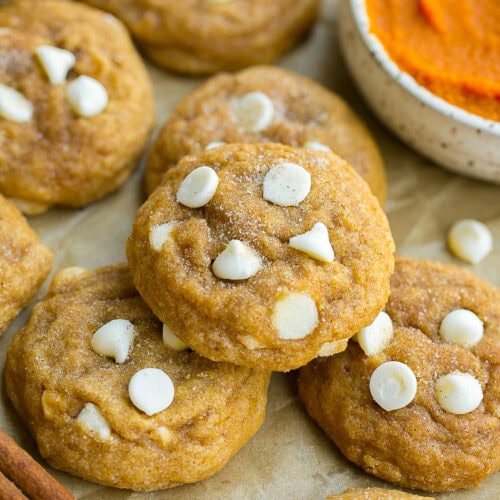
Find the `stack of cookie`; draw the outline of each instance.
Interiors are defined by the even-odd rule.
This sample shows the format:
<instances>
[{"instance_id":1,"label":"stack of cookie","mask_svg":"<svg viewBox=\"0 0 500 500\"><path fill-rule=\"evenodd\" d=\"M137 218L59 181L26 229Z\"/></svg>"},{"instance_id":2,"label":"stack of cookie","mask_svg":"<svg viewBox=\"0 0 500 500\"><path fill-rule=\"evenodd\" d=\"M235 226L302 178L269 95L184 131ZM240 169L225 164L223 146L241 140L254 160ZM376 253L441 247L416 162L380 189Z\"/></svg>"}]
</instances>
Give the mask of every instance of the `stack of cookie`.
<instances>
[{"instance_id":1,"label":"stack of cookie","mask_svg":"<svg viewBox=\"0 0 500 500\"><path fill-rule=\"evenodd\" d=\"M299 395L308 411L348 458L370 473L399 486L437 492L473 486L500 467L498 342L500 291L455 267L403 258L394 259L394 243L382 205L386 196L385 171L377 148L367 129L341 99L314 82L279 68L256 66L234 74L213 77L178 104L153 145L147 163L145 185L149 198L138 211L126 249L128 263L91 271L77 266L56 273L46 297L35 307L29 323L15 335L8 351L5 378L9 398L37 441L41 454L52 466L101 484L145 492L200 481L218 472L255 433L263 422L271 371L299 370ZM12 56L0 70L0 126L7 136L20 137L1 153L0 190L31 214L56 204L82 206L121 186L136 163L155 120L149 79L119 20L85 6L49 0L43 4L24 0L0 10L0 51ZM245 2L245 12L234 2L205 0L194 18L167 1L142 11L134 2L90 1L122 17L147 54L171 69L202 74L272 60L310 26L318 7L317 0L298 1L284 15L280 2ZM49 271L51 255L25 228L25 247L36 247L37 259L24 266L38 270L3 316L9 321L28 301ZM265 20L271 27L244 58L239 56L248 35L237 30L249 14L257 29ZM224 13L224 22L213 31L203 29L204 16L216 9ZM12 220L23 217L0 197L0 213ZM218 43L205 43L222 30ZM272 38L274 51L261 50Z\"/></svg>"}]
</instances>

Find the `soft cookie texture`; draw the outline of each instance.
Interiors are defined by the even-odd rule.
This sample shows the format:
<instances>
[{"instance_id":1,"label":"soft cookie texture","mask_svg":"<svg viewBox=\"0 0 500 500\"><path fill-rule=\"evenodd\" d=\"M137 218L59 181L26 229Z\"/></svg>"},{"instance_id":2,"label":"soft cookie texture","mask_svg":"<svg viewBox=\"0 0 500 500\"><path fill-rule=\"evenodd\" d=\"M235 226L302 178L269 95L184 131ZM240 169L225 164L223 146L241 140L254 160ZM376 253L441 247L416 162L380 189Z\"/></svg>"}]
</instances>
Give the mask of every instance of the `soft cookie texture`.
<instances>
[{"instance_id":1,"label":"soft cookie texture","mask_svg":"<svg viewBox=\"0 0 500 500\"><path fill-rule=\"evenodd\" d=\"M434 498L429 496L424 497L407 493L397 490L392 490L381 488L348 488L344 493L329 495L325 500L406 500L420 500Z\"/></svg>"},{"instance_id":2,"label":"soft cookie texture","mask_svg":"<svg viewBox=\"0 0 500 500\"><path fill-rule=\"evenodd\" d=\"M0 335L3 333L22 308L26 306L32 299L39 287L50 271L53 258L52 251L40 241L37 235L29 226L25 219L15 206L0 195L0 240L1 244L0 261Z\"/></svg>"},{"instance_id":3,"label":"soft cookie texture","mask_svg":"<svg viewBox=\"0 0 500 500\"><path fill-rule=\"evenodd\" d=\"M451 265L407 258L398 258L391 284L391 297L385 309L394 323L394 338L384 351L369 357L352 341L345 352L327 359L316 360L300 371L299 394L308 412L320 425L348 459L360 466L367 472L400 486L438 492L475 487L487 476L500 468L500 291L465 270ZM385 411L372 397L369 386L374 371L388 361L405 364L415 375L417 382L416 396L400 409ZM481 340L470 348L443 340L438 332L443 320L452 310L467 309L478 315L484 322L484 334ZM396 385L397 378L386 383L384 398L386 402Z\"/></svg>"},{"instance_id":4,"label":"soft cookie texture","mask_svg":"<svg viewBox=\"0 0 500 500\"><path fill-rule=\"evenodd\" d=\"M16 200L19 207L27 213L41 212L52 205L83 206L113 191L125 182L143 150L154 121L154 107L149 77L122 24L110 15L77 3L56 1L19 1L0 8L0 80L3 85L19 94L17 112L2 108L2 95L0 91L0 192Z\"/></svg>"},{"instance_id":5,"label":"soft cookie texture","mask_svg":"<svg viewBox=\"0 0 500 500\"><path fill-rule=\"evenodd\" d=\"M161 66L178 72L192 74L208 74L223 70L230 71L252 65L272 62L299 40L315 21L320 0L183 0L181 9L178 0L85 0L91 4L113 13L126 24L139 45L147 56Z\"/></svg>"},{"instance_id":6,"label":"soft cookie texture","mask_svg":"<svg viewBox=\"0 0 500 500\"><path fill-rule=\"evenodd\" d=\"M348 338L375 319L388 297L394 245L385 215L366 184L349 165L334 154L274 144L233 144L219 147L185 158L166 173L162 183L139 210L127 246L127 254L136 286L147 303L174 334L202 355L210 359L276 370L289 370L303 365L319 354L330 354L344 349ZM211 198L201 208L189 208L177 197L192 173L202 168L213 170L204 183L193 185L192 196L204 193L216 174L218 185ZM314 253L307 244L298 250L290 244L292 238L310 231L319 222L327 228L320 240L313 238ZM309 186L297 185L297 179L309 180ZM323 253L331 258L332 247L335 255L333 261L323 259ZM272 196L265 198L265 185Z\"/></svg>"},{"instance_id":7,"label":"soft cookie texture","mask_svg":"<svg viewBox=\"0 0 500 500\"><path fill-rule=\"evenodd\" d=\"M28 324L16 334L8 350L5 376L7 393L36 440L41 454L52 466L91 481L120 488L149 491L202 480L217 472L254 434L263 421L269 372L209 361L188 350L177 352L162 342L162 326L135 290L126 266L113 266L94 271L67 269L56 275L47 297L37 305ZM131 321L136 331L127 359L120 363L94 350L91 344L94 333L105 324L118 319ZM112 330L118 333L121 328L115 325Z\"/></svg>"},{"instance_id":8,"label":"soft cookie texture","mask_svg":"<svg viewBox=\"0 0 500 500\"><path fill-rule=\"evenodd\" d=\"M317 83L300 75L275 67L261 66L248 69L232 75L219 75L211 79L181 101L174 109L155 142L149 155L146 174L146 189L148 193L152 192L160 182L165 171L172 167L185 155L197 153L220 142L233 143L275 142L322 151L331 150L346 160L368 183L381 204L386 200L386 179L384 166L377 147L369 132L356 115L342 99Z\"/></svg>"}]
</instances>

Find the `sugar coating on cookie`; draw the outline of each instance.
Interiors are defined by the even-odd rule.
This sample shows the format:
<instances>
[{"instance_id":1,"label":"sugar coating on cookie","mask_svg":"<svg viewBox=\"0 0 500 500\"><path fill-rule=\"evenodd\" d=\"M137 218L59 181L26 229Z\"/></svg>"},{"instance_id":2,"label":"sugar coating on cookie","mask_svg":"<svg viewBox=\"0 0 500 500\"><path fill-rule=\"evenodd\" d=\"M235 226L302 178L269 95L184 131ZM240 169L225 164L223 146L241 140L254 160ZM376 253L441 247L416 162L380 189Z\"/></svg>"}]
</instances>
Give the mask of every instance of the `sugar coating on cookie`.
<instances>
[{"instance_id":1,"label":"sugar coating on cookie","mask_svg":"<svg viewBox=\"0 0 500 500\"><path fill-rule=\"evenodd\" d=\"M8 28L0 38L0 49L3 60L0 70L0 143L3 167L0 172L0 193L17 201L19 208L29 214L41 213L54 205L81 207L106 195L122 185L136 166L154 123L154 105L150 79L124 26L118 21L110 25L103 13L81 3L69 3L58 0L39 2L20 0L0 5L0 25Z\"/></svg>"},{"instance_id":2,"label":"sugar coating on cookie","mask_svg":"<svg viewBox=\"0 0 500 500\"><path fill-rule=\"evenodd\" d=\"M28 305L35 295L39 287L49 273L52 266L53 256L52 251L42 242L38 236L30 227L27 221L13 204L0 195L0 239L1 243L0 260L1 291L0 310L0 337L23 308Z\"/></svg>"},{"instance_id":3,"label":"sugar coating on cookie","mask_svg":"<svg viewBox=\"0 0 500 500\"><path fill-rule=\"evenodd\" d=\"M309 149L320 155L334 152L347 161L366 181L381 203L385 200L385 172L381 157L369 132L358 118L342 99L317 83L300 75L277 67L261 66L251 68L232 75L224 74L211 78L177 104L154 143L148 158L145 179L146 189L149 194L160 184L163 174L188 154L197 154L212 144L233 143L278 143Z\"/></svg>"},{"instance_id":4,"label":"sugar coating on cookie","mask_svg":"<svg viewBox=\"0 0 500 500\"><path fill-rule=\"evenodd\" d=\"M208 361L189 350L173 349L164 343L166 331L135 290L127 266L121 265L83 272L62 271L52 284L47 295L33 310L32 317L25 327L16 333L8 349L5 374L7 393L37 442L41 454L51 466L100 484L140 491L152 491L202 480L218 472L252 436L263 422L269 378L267 371ZM91 345L95 332L104 325L116 326L115 320L128 321L135 329L133 346L122 363L94 351Z\"/></svg>"},{"instance_id":5,"label":"sugar coating on cookie","mask_svg":"<svg viewBox=\"0 0 500 500\"><path fill-rule=\"evenodd\" d=\"M174 71L196 75L215 73L222 71L232 71L257 64L271 63L301 39L316 18L320 4L319 0L236 0L200 0L184 3L181 10L176 2L105 0L85 0L90 4L112 13L126 24L145 55L161 66Z\"/></svg>"},{"instance_id":6,"label":"sugar coating on cookie","mask_svg":"<svg viewBox=\"0 0 500 500\"><path fill-rule=\"evenodd\" d=\"M324 430L346 457L369 473L399 486L437 492L473 487L498 469L500 452L499 383L498 326L500 322L500 291L462 268L437 262L397 257L395 271L391 279L391 294L385 310L392 320L393 334L384 349L373 355L352 341L344 352L328 358L319 358L300 370L298 387L300 396L309 414ZM473 345L469 345L470 333L464 333L461 317L465 310L469 314L464 323L475 317L472 324L485 329ZM451 318L451 325L447 324L442 318Z\"/></svg>"},{"instance_id":7,"label":"sugar coating on cookie","mask_svg":"<svg viewBox=\"0 0 500 500\"><path fill-rule=\"evenodd\" d=\"M373 320L385 303L393 260L393 244L384 214L363 180L346 164L332 153L325 155L306 149L273 144L226 144L185 158L165 175L164 181L138 212L132 233L127 245L127 254L135 282L151 308L175 335L197 352L211 359L277 370L288 370L304 364L317 355L325 344L329 344L328 353L345 348L347 339ZM172 221L177 225L168 243L151 244L154 235ZM191 203L179 192L203 193L211 178L215 180L199 203ZM200 183L186 183L201 170L205 170Z\"/></svg>"}]
</instances>

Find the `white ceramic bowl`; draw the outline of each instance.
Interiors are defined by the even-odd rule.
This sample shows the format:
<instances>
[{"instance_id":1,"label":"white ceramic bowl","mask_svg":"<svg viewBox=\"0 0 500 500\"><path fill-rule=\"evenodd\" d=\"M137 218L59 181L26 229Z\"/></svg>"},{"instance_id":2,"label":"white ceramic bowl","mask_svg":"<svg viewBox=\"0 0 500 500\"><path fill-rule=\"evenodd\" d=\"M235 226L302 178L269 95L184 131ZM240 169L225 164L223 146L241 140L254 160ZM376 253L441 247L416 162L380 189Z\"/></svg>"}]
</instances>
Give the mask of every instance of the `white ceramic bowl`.
<instances>
[{"instance_id":1,"label":"white ceramic bowl","mask_svg":"<svg viewBox=\"0 0 500 500\"><path fill-rule=\"evenodd\" d=\"M379 40L369 32L369 22L364 0L342 0L340 31L341 48L349 70L359 89L377 116L397 135L410 146L436 162L455 172L500 184L500 122L491 121L470 113L445 101L428 91L390 60Z\"/></svg>"}]
</instances>

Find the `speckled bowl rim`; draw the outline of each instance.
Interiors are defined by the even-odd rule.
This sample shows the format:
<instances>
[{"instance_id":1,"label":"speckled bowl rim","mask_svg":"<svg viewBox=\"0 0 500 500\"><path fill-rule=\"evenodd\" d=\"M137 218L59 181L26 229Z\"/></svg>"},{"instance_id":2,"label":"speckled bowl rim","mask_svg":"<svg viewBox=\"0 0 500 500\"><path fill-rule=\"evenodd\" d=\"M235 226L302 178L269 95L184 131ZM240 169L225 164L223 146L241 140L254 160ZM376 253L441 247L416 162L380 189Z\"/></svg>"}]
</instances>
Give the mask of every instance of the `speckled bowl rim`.
<instances>
[{"instance_id":1,"label":"speckled bowl rim","mask_svg":"<svg viewBox=\"0 0 500 500\"><path fill-rule=\"evenodd\" d=\"M447 117L467 126L487 132L495 136L500 137L500 122L489 120L466 111L442 99L417 83L415 79L407 73L401 70L390 58L379 39L369 31L370 23L366 7L366 0L348 0L358 30L364 42L378 63L389 76L390 76L408 92L431 108Z\"/></svg>"}]
</instances>

